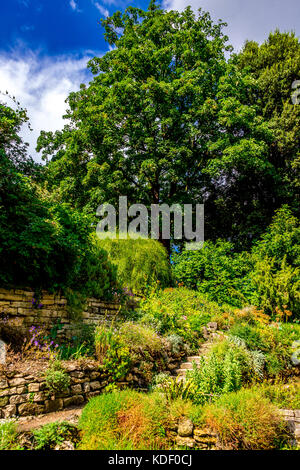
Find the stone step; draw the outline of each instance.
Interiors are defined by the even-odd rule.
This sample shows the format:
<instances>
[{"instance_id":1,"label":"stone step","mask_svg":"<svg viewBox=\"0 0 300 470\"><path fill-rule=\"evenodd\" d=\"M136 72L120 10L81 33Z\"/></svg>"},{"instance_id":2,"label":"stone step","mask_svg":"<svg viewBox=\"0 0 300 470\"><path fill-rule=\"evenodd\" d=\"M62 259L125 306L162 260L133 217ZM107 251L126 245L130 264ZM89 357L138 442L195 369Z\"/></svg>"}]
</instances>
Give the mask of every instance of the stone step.
<instances>
[{"instance_id":1,"label":"stone step","mask_svg":"<svg viewBox=\"0 0 300 470\"><path fill-rule=\"evenodd\" d=\"M194 363L199 364L201 360L201 356L191 356L187 357L187 362L196 362Z\"/></svg>"},{"instance_id":2,"label":"stone step","mask_svg":"<svg viewBox=\"0 0 300 470\"><path fill-rule=\"evenodd\" d=\"M186 376L186 373L188 369L178 369L175 371L178 376Z\"/></svg>"},{"instance_id":3,"label":"stone step","mask_svg":"<svg viewBox=\"0 0 300 470\"><path fill-rule=\"evenodd\" d=\"M183 362L185 363L181 363L180 368L181 369L185 369L192 370L193 368L193 363L191 362Z\"/></svg>"}]
</instances>

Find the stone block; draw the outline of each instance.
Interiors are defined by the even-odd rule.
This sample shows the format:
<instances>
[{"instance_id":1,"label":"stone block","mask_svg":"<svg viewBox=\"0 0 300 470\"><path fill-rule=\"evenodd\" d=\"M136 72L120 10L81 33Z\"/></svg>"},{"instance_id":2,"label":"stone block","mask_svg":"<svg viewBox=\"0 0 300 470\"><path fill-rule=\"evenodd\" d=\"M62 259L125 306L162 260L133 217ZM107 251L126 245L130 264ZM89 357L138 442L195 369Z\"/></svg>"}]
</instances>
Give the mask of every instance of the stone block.
<instances>
[{"instance_id":1,"label":"stone block","mask_svg":"<svg viewBox=\"0 0 300 470\"><path fill-rule=\"evenodd\" d=\"M5 364L6 362L6 343L0 339L0 364Z\"/></svg>"},{"instance_id":2,"label":"stone block","mask_svg":"<svg viewBox=\"0 0 300 470\"><path fill-rule=\"evenodd\" d=\"M66 398L63 401L63 407L65 408L71 406L80 405L84 403L85 401L84 397L81 395L74 395L74 396Z\"/></svg>"},{"instance_id":3,"label":"stone block","mask_svg":"<svg viewBox=\"0 0 300 470\"><path fill-rule=\"evenodd\" d=\"M18 378L11 379L9 382L10 387L12 387L25 384L26 382L26 380L25 379L21 377L16 377Z\"/></svg>"},{"instance_id":4,"label":"stone block","mask_svg":"<svg viewBox=\"0 0 300 470\"><path fill-rule=\"evenodd\" d=\"M0 390L8 388L8 382L5 378L1 378L0 381Z\"/></svg>"},{"instance_id":5,"label":"stone block","mask_svg":"<svg viewBox=\"0 0 300 470\"><path fill-rule=\"evenodd\" d=\"M46 413L55 412L63 409L63 400L61 399L56 399L54 400L46 400L45 403L45 411Z\"/></svg>"},{"instance_id":6,"label":"stone block","mask_svg":"<svg viewBox=\"0 0 300 470\"><path fill-rule=\"evenodd\" d=\"M8 405L2 409L2 415L4 419L10 418L16 415L17 410L16 405Z\"/></svg>"},{"instance_id":7,"label":"stone block","mask_svg":"<svg viewBox=\"0 0 300 470\"><path fill-rule=\"evenodd\" d=\"M18 412L20 416L26 416L42 414L44 412L45 408L45 406L36 403L32 403L26 402L28 403L24 403L18 406Z\"/></svg>"},{"instance_id":8,"label":"stone block","mask_svg":"<svg viewBox=\"0 0 300 470\"><path fill-rule=\"evenodd\" d=\"M93 391L97 390L101 388L101 385L99 381L92 381L94 382L90 382L90 387L92 391Z\"/></svg>"},{"instance_id":9,"label":"stone block","mask_svg":"<svg viewBox=\"0 0 300 470\"><path fill-rule=\"evenodd\" d=\"M28 391L29 393L34 392L38 392L40 389L40 384L38 383L30 383L28 386ZM45 383L45 387L46 389L46 385Z\"/></svg>"},{"instance_id":10,"label":"stone block","mask_svg":"<svg viewBox=\"0 0 300 470\"><path fill-rule=\"evenodd\" d=\"M3 396L5 397L1 397L0 400L0 408L1 408L7 405L9 401L9 397L7 396Z\"/></svg>"},{"instance_id":11,"label":"stone block","mask_svg":"<svg viewBox=\"0 0 300 470\"><path fill-rule=\"evenodd\" d=\"M195 440L190 437L185 437L177 436L175 442L177 446L184 447L192 448L195 447Z\"/></svg>"},{"instance_id":12,"label":"stone block","mask_svg":"<svg viewBox=\"0 0 300 470\"><path fill-rule=\"evenodd\" d=\"M179 436L183 437L187 437L192 435L193 433L193 428L194 428L193 424L191 420L187 418L184 418L179 421L178 430L178 432Z\"/></svg>"},{"instance_id":13,"label":"stone block","mask_svg":"<svg viewBox=\"0 0 300 470\"><path fill-rule=\"evenodd\" d=\"M75 384L77 385L72 385L71 388L72 392L77 394L82 392L82 389L81 384Z\"/></svg>"},{"instance_id":14,"label":"stone block","mask_svg":"<svg viewBox=\"0 0 300 470\"><path fill-rule=\"evenodd\" d=\"M98 372L94 372L96 371L90 373L90 377L93 381L94 380L100 377L101 374Z\"/></svg>"},{"instance_id":15,"label":"stone block","mask_svg":"<svg viewBox=\"0 0 300 470\"><path fill-rule=\"evenodd\" d=\"M38 392L33 395L33 401L36 402L43 402L45 399L45 394L42 392Z\"/></svg>"},{"instance_id":16,"label":"stone block","mask_svg":"<svg viewBox=\"0 0 300 470\"><path fill-rule=\"evenodd\" d=\"M11 405L15 405L19 404L24 403L28 400L28 396L27 394L23 394L21 395L15 395L11 396L9 401Z\"/></svg>"}]
</instances>

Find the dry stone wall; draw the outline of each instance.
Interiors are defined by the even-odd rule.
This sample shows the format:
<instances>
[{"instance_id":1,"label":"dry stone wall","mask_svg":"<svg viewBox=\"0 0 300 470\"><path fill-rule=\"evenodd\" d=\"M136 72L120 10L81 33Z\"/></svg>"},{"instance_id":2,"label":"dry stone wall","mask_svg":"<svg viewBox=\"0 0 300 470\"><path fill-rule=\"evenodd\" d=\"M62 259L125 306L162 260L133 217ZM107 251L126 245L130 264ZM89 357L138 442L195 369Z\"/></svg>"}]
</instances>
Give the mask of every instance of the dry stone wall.
<instances>
[{"instance_id":1,"label":"dry stone wall","mask_svg":"<svg viewBox=\"0 0 300 470\"><path fill-rule=\"evenodd\" d=\"M287 423L289 429L293 437L293 441L290 443L295 446L300 446L300 410L294 410L284 409L280 411L284 419Z\"/></svg>"},{"instance_id":2,"label":"dry stone wall","mask_svg":"<svg viewBox=\"0 0 300 470\"><path fill-rule=\"evenodd\" d=\"M38 415L58 411L71 406L78 406L86 402L91 398L101 393L110 381L110 376L100 370L99 362L92 360L82 360L80 361L62 361L62 366L70 379L70 385L66 391L51 396L47 387L45 374L49 365L49 361L29 361L8 365L0 369L0 418L4 419L16 416ZM115 384L121 388L126 387L144 389L151 380L153 373L164 371L170 374L178 365L184 351L174 354L170 347L155 357L148 356L146 363L141 356L136 355L131 367L126 376Z\"/></svg>"},{"instance_id":3,"label":"dry stone wall","mask_svg":"<svg viewBox=\"0 0 300 470\"><path fill-rule=\"evenodd\" d=\"M18 416L38 415L61 410L68 407L82 404L92 397L100 393L102 389L107 383L101 376L99 369L99 364L95 361L91 361L84 363L67 361L62 363L64 368L70 379L70 385L65 392L56 394L51 396L48 391L45 379L45 374L48 364L38 364L35 362L28 362L23 365L24 370L10 368L0 374L0 418L6 418Z\"/></svg>"},{"instance_id":4,"label":"dry stone wall","mask_svg":"<svg viewBox=\"0 0 300 470\"><path fill-rule=\"evenodd\" d=\"M0 319L4 322L15 321L20 329L26 331L31 326L42 326L49 329L59 321L61 326L57 333L62 336L67 336L71 329L72 321L66 298L56 295L51 294L42 290L41 297L37 300L33 291L16 289L10 290L0 289ZM109 319L113 318L119 310L120 304L116 302L106 302L91 298L86 301L85 309L80 315L83 323L90 324L98 324L102 322L105 317Z\"/></svg>"}]
</instances>

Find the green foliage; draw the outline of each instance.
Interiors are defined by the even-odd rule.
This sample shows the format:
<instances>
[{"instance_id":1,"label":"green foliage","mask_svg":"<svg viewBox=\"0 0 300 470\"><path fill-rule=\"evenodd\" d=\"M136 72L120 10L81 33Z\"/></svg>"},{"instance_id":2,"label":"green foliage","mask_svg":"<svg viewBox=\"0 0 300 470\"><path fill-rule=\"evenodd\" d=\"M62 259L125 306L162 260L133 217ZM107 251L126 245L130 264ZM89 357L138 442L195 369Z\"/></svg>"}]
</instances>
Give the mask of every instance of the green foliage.
<instances>
[{"instance_id":1,"label":"green foliage","mask_svg":"<svg viewBox=\"0 0 300 470\"><path fill-rule=\"evenodd\" d=\"M70 385L70 378L63 368L61 362L57 360L51 362L49 367L45 373L45 380L49 395L54 395L66 391Z\"/></svg>"},{"instance_id":2,"label":"green foliage","mask_svg":"<svg viewBox=\"0 0 300 470\"><path fill-rule=\"evenodd\" d=\"M258 386L258 390L272 402L276 406L281 409L293 409L297 410L300 409L300 390L299 383L291 381L286 383L278 380L273 384L267 383L263 383Z\"/></svg>"},{"instance_id":3,"label":"green foliage","mask_svg":"<svg viewBox=\"0 0 300 470\"><path fill-rule=\"evenodd\" d=\"M151 327L131 322L126 322L121 325L119 329L119 333L123 340L130 348L135 349L139 348L147 349L153 353L163 350L165 345L162 338Z\"/></svg>"},{"instance_id":4,"label":"green foliage","mask_svg":"<svg viewBox=\"0 0 300 470\"><path fill-rule=\"evenodd\" d=\"M90 240L90 221L88 217L75 211L67 204L52 203L47 194L41 194L37 187L27 178L17 173L0 150L0 171L1 175L0 198L1 215L0 220L0 253L1 259L0 282L2 286L31 286L35 288L41 288L57 290L61 289L67 293L68 289L79 291L83 294L98 297L109 296L115 283L115 274L103 249L93 247Z\"/></svg>"},{"instance_id":5,"label":"green foliage","mask_svg":"<svg viewBox=\"0 0 300 470\"><path fill-rule=\"evenodd\" d=\"M195 291L181 287L176 288L169 288L151 293L140 305L140 315L139 322L154 327L156 331L163 335L175 334L179 336L194 349L199 346L199 341L202 336L201 328L216 315L226 312L227 308L231 309L225 305L221 307L217 304L208 300L204 295Z\"/></svg>"},{"instance_id":6,"label":"green foliage","mask_svg":"<svg viewBox=\"0 0 300 470\"><path fill-rule=\"evenodd\" d=\"M269 148L270 158L274 165L282 182L275 187L273 193L273 202L269 199L272 206L284 198L290 204L299 212L299 171L300 155L299 151L300 145L300 107L292 103L291 98L293 81L300 79L300 44L299 39L294 32L281 32L277 30L270 34L268 39L261 45L253 41L247 41L244 48L237 57L238 66L242 69L246 68L256 80L258 87L255 99L265 119L269 119L274 138L273 143Z\"/></svg>"},{"instance_id":7,"label":"green foliage","mask_svg":"<svg viewBox=\"0 0 300 470\"><path fill-rule=\"evenodd\" d=\"M279 439L287 437L285 430L285 426L275 406L260 392L251 388L252 389L243 389L235 393L227 394L221 397L214 403L204 408L203 418L207 424L217 433L222 443L229 449L260 450L277 448Z\"/></svg>"},{"instance_id":8,"label":"green foliage","mask_svg":"<svg viewBox=\"0 0 300 470\"><path fill-rule=\"evenodd\" d=\"M18 445L17 440L17 426L15 422L11 421L6 421L8 422L1 423L0 426L0 450L22 450L22 448Z\"/></svg>"},{"instance_id":9,"label":"green foliage","mask_svg":"<svg viewBox=\"0 0 300 470\"><path fill-rule=\"evenodd\" d=\"M91 229L91 221L88 216L76 211L67 203L60 203L45 189L41 189L32 176L27 176L19 170L25 171L18 161L14 158L17 151L14 145L19 145L20 141L17 134L25 118L22 113L0 104L0 128L5 133L1 135L0 146L0 257L1 261L0 276L0 285L7 287L19 287L30 286L35 289L61 290L66 294L70 291L78 291L83 295L102 297L111 295L111 291L115 284L115 272L108 260L105 252L91 243L90 235Z\"/></svg>"},{"instance_id":10,"label":"green foliage","mask_svg":"<svg viewBox=\"0 0 300 470\"><path fill-rule=\"evenodd\" d=\"M183 338L178 335L173 333L165 337L166 341L170 344L172 352L176 354L180 352L183 348L184 344L184 342Z\"/></svg>"},{"instance_id":11,"label":"green foliage","mask_svg":"<svg viewBox=\"0 0 300 470\"><path fill-rule=\"evenodd\" d=\"M287 206L283 206L280 210L277 211L271 224L260 240L253 249L253 260L254 268L251 279L254 288L253 297L253 302L260 307L267 313L271 314L273 318L280 317L284 320L293 315L297 316L300 311L300 231L299 222L297 218L293 216L291 211Z\"/></svg>"},{"instance_id":12,"label":"green foliage","mask_svg":"<svg viewBox=\"0 0 300 470\"><path fill-rule=\"evenodd\" d=\"M165 396L168 402L178 399L187 400L193 399L195 392L195 386L193 380L183 380L179 377L175 378L168 375L162 374L158 374L155 378L155 385L153 386L153 390L161 391Z\"/></svg>"},{"instance_id":13,"label":"green foliage","mask_svg":"<svg viewBox=\"0 0 300 470\"><path fill-rule=\"evenodd\" d=\"M113 383L124 378L128 372L131 364L130 349L117 329L112 324L109 328L104 324L97 327L95 331L95 346L97 359L100 361L101 370L108 375L109 380Z\"/></svg>"},{"instance_id":14,"label":"green foliage","mask_svg":"<svg viewBox=\"0 0 300 470\"><path fill-rule=\"evenodd\" d=\"M33 431L34 441L34 450L52 450L58 445L67 440L72 442L76 436L77 438L77 431L76 427L67 422L53 422L45 425L40 428Z\"/></svg>"},{"instance_id":15,"label":"green foliage","mask_svg":"<svg viewBox=\"0 0 300 470\"><path fill-rule=\"evenodd\" d=\"M248 253L238 253L234 252L234 246L229 242L219 240L215 243L209 242L205 242L203 248L197 251L184 251L181 253L173 256L173 263L172 267L175 280L180 283L189 288L196 289L200 292L207 295L208 299L220 303L226 303L234 306L239 307L246 303L251 292L247 278L249 272L251 268L251 260Z\"/></svg>"},{"instance_id":16,"label":"green foliage","mask_svg":"<svg viewBox=\"0 0 300 470\"><path fill-rule=\"evenodd\" d=\"M168 442L165 436L164 425L167 415L166 402L164 397L159 394L144 394L129 390L119 392L107 393L91 399L83 410L79 424L82 438L79 448L85 450L126 450L163 449L167 448Z\"/></svg>"},{"instance_id":17,"label":"green foliage","mask_svg":"<svg viewBox=\"0 0 300 470\"><path fill-rule=\"evenodd\" d=\"M261 380L263 376L264 356L257 351L253 352L248 350L243 342L239 342L232 340L227 340L216 344L212 350L206 358L201 357L199 365L194 364L194 368L190 373L188 370L187 377L194 383L194 393L193 400L195 403L202 404L208 401L214 401L222 394L239 390L244 385L252 382L256 380Z\"/></svg>"},{"instance_id":18,"label":"green foliage","mask_svg":"<svg viewBox=\"0 0 300 470\"><path fill-rule=\"evenodd\" d=\"M300 309L300 233L299 222L289 207L284 206L275 213L272 222L258 242L254 244L251 252L236 253L231 243L219 240L215 243L205 242L203 248L195 252L187 251L174 255L172 268L175 279L179 283L206 294L208 299L238 307L252 303L260 308L274 319L287 320L297 316Z\"/></svg>"},{"instance_id":19,"label":"green foliage","mask_svg":"<svg viewBox=\"0 0 300 470\"><path fill-rule=\"evenodd\" d=\"M117 277L120 285L138 294L146 294L150 287L154 284L158 283L163 287L167 287L171 283L170 266L167 253L162 244L155 240L138 238L136 239L107 239L96 242L96 245L104 249L108 254L109 260L116 266L117 272Z\"/></svg>"},{"instance_id":20,"label":"green foliage","mask_svg":"<svg viewBox=\"0 0 300 470\"><path fill-rule=\"evenodd\" d=\"M77 323L73 324L72 333L72 338L66 343L60 344L58 349L59 355L60 360L79 359L85 357L93 357L95 354L95 325L86 324L82 322Z\"/></svg>"},{"instance_id":21,"label":"green foliage","mask_svg":"<svg viewBox=\"0 0 300 470\"><path fill-rule=\"evenodd\" d=\"M299 340L300 336L300 327L296 324L259 324L253 325L237 323L230 330L230 335L236 338L240 338L250 350L260 350L265 355L265 368L268 375L273 376L282 373L291 368L291 356L292 352L291 347L293 342Z\"/></svg>"},{"instance_id":22,"label":"green foliage","mask_svg":"<svg viewBox=\"0 0 300 470\"><path fill-rule=\"evenodd\" d=\"M102 21L106 39L112 47L105 55L92 59L88 65L95 77L88 86L82 85L78 92L69 94L67 116L73 124L66 125L62 131L42 133L38 141L38 148L46 159L55 155L49 163L47 175L49 186L57 191L60 197L93 214L101 201L116 204L119 195L127 195L130 203L144 203L149 207L151 203L179 203L202 202L205 193L207 227L208 238L233 236L234 240L251 240L250 232L260 233L261 219L269 220L272 209L264 204L264 193L261 182L269 179L274 186L277 182L272 163L268 158L268 150L273 136L268 124L259 116L256 101L257 83L251 75L232 62L226 62L225 55L231 48L223 31L225 24L221 22L214 24L209 14L200 10L195 14L190 7L181 12L163 10L153 2L146 11L130 7L123 12L119 11Z\"/></svg>"}]
</instances>

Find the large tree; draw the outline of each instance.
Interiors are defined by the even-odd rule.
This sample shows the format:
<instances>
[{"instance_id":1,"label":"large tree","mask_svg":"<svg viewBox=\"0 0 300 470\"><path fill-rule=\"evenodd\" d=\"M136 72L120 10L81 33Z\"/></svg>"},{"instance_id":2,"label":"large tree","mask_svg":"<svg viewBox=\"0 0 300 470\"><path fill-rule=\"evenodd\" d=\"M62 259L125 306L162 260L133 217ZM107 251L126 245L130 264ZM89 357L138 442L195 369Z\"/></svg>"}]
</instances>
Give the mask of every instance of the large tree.
<instances>
[{"instance_id":1,"label":"large tree","mask_svg":"<svg viewBox=\"0 0 300 470\"><path fill-rule=\"evenodd\" d=\"M277 30L270 34L267 40L261 45L253 41L247 41L242 51L234 60L241 69L247 69L257 81L257 91L256 98L260 114L268 121L274 137L272 144L269 148L269 160L276 170L278 177L278 183L276 188L269 188L273 193L273 207L276 208L287 201L299 213L300 202L299 195L300 177L299 173L300 165L300 106L298 101L291 100L297 83L300 79L300 42L293 32L282 33Z\"/></svg>"},{"instance_id":2,"label":"large tree","mask_svg":"<svg viewBox=\"0 0 300 470\"><path fill-rule=\"evenodd\" d=\"M274 180L274 168L268 160L268 148L273 135L262 117L258 115L254 97L257 86L255 80L245 71L241 70L233 63L227 63L225 53L231 49L223 32L224 23L213 24L208 13L200 11L196 16L189 7L184 12L164 11L151 1L147 12L131 7L102 21L110 50L103 57L91 59L89 67L95 76L88 87L83 85L78 92L70 94L68 100L69 108L66 117L70 120L64 129L53 134L42 132L38 142L38 149L43 151L44 158L53 157L48 166L49 184L58 191L60 197L93 213L100 203L109 202L115 203L119 195L128 195L129 202L162 203L207 202L207 237L228 236L232 231L237 238L242 231L246 238L254 221L245 218L245 204L252 200L251 187L244 188L249 178L255 182L264 174ZM237 187L238 198L227 211L223 194ZM257 226L263 215L259 213L255 220Z\"/></svg>"}]
</instances>

